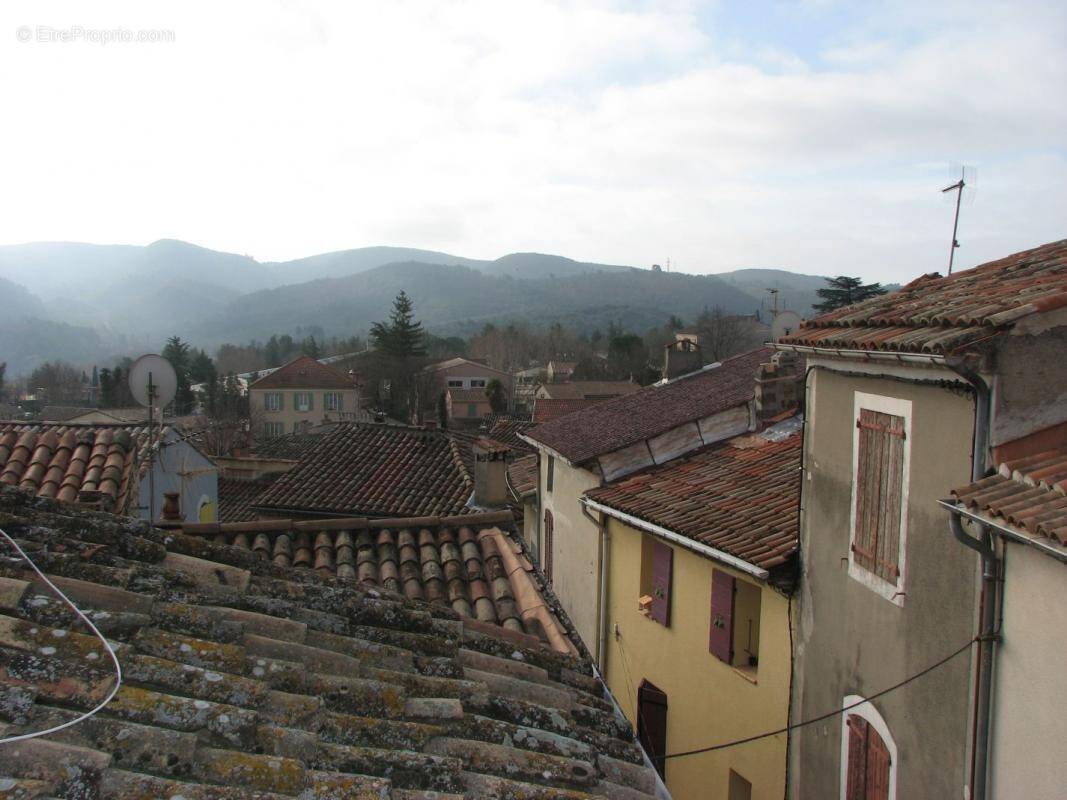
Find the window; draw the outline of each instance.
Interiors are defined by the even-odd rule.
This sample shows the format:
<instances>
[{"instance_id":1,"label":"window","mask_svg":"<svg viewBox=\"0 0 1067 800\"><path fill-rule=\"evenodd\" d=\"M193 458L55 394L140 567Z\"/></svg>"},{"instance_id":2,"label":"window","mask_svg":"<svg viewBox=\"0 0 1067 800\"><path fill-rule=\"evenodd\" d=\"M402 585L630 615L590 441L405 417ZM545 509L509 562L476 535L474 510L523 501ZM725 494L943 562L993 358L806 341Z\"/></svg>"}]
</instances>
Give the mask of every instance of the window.
<instances>
[{"instance_id":1,"label":"window","mask_svg":"<svg viewBox=\"0 0 1067 800\"><path fill-rule=\"evenodd\" d=\"M547 462L546 488L549 493L553 490L554 474L554 456L549 455Z\"/></svg>"},{"instance_id":2,"label":"window","mask_svg":"<svg viewBox=\"0 0 1067 800\"><path fill-rule=\"evenodd\" d=\"M343 394L339 392L325 392L323 399L323 410L339 412L343 410Z\"/></svg>"},{"instance_id":3,"label":"window","mask_svg":"<svg viewBox=\"0 0 1067 800\"><path fill-rule=\"evenodd\" d=\"M448 379L447 384L448 388L463 388L465 382L461 379Z\"/></svg>"},{"instance_id":4,"label":"window","mask_svg":"<svg viewBox=\"0 0 1067 800\"><path fill-rule=\"evenodd\" d=\"M642 541L641 582L638 606L641 613L667 628L670 624L672 571L673 565L673 548L655 537L644 535Z\"/></svg>"},{"instance_id":5,"label":"window","mask_svg":"<svg viewBox=\"0 0 1067 800\"><path fill-rule=\"evenodd\" d=\"M667 715L668 704L666 693L644 678L638 688L637 728L639 741L661 777L665 780L665 771L666 761L663 757L666 753Z\"/></svg>"},{"instance_id":6,"label":"window","mask_svg":"<svg viewBox=\"0 0 1067 800\"><path fill-rule=\"evenodd\" d=\"M313 395L309 392L296 392L294 395L294 409L299 412L310 412L313 407Z\"/></svg>"},{"instance_id":7,"label":"window","mask_svg":"<svg viewBox=\"0 0 1067 800\"><path fill-rule=\"evenodd\" d=\"M870 703L862 703L842 715L841 787L840 796L842 800L894 800L896 793L895 765L897 760L895 744L882 717ZM862 697L850 696L845 698L843 705L849 707L863 701Z\"/></svg>"},{"instance_id":8,"label":"window","mask_svg":"<svg viewBox=\"0 0 1067 800\"><path fill-rule=\"evenodd\" d=\"M852 498L852 531L849 556L849 573L898 604L902 603L904 541L906 526L905 514L908 488L908 431L910 427L910 401L857 393L855 402L854 459L854 476Z\"/></svg>"},{"instance_id":9,"label":"window","mask_svg":"<svg viewBox=\"0 0 1067 800\"><path fill-rule=\"evenodd\" d=\"M282 392L268 392L264 394L264 409L267 411L282 411L284 407L283 396Z\"/></svg>"},{"instance_id":10,"label":"window","mask_svg":"<svg viewBox=\"0 0 1067 800\"><path fill-rule=\"evenodd\" d=\"M546 509L544 513L544 534L543 563L542 565L545 576L551 581L552 577L552 565L554 522L553 515L551 509Z\"/></svg>"},{"instance_id":11,"label":"window","mask_svg":"<svg viewBox=\"0 0 1067 800\"><path fill-rule=\"evenodd\" d=\"M284 433L284 423L280 422L264 422L264 434L267 438L271 438L283 435Z\"/></svg>"},{"instance_id":12,"label":"window","mask_svg":"<svg viewBox=\"0 0 1067 800\"><path fill-rule=\"evenodd\" d=\"M470 388L485 388L487 384L486 379L470 379Z\"/></svg>"},{"instance_id":13,"label":"window","mask_svg":"<svg viewBox=\"0 0 1067 800\"><path fill-rule=\"evenodd\" d=\"M709 651L718 658L744 674L754 676L758 666L762 588L757 585L741 580L722 570L714 569L712 576L711 599L711 619L709 635Z\"/></svg>"}]
</instances>

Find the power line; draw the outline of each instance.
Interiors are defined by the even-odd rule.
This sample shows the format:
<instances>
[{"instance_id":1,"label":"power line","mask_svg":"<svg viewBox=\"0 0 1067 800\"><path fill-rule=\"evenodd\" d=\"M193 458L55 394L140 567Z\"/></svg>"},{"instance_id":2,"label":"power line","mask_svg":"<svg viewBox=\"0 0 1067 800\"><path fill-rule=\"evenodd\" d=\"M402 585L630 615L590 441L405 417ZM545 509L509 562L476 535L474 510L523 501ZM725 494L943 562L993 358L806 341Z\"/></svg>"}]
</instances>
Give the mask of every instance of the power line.
<instances>
[{"instance_id":1,"label":"power line","mask_svg":"<svg viewBox=\"0 0 1067 800\"><path fill-rule=\"evenodd\" d=\"M660 756L663 760L722 750L783 734L837 716L888 694L939 668L970 648L975 642L979 641L979 637L974 637L961 647L946 657L896 684L867 697L863 700L825 714L761 734L707 747Z\"/></svg>"}]
</instances>

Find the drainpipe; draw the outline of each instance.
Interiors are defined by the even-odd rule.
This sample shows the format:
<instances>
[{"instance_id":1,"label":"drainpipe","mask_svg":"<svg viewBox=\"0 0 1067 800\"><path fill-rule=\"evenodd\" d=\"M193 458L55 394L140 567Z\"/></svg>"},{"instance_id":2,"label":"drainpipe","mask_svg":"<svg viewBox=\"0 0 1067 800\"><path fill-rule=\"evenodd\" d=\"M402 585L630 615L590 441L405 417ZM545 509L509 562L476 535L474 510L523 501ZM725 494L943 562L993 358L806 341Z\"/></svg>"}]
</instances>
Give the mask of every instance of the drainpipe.
<instances>
[{"instance_id":1,"label":"drainpipe","mask_svg":"<svg viewBox=\"0 0 1067 800\"><path fill-rule=\"evenodd\" d=\"M607 523L602 514L599 519L593 516L584 499L580 504L583 515L597 526L599 534L598 607L597 619L598 637L596 659L599 670L606 675L608 629L607 601L608 589L608 564L610 552L610 536Z\"/></svg>"},{"instance_id":2,"label":"drainpipe","mask_svg":"<svg viewBox=\"0 0 1067 800\"><path fill-rule=\"evenodd\" d=\"M996 634L996 604L998 565L991 534L987 526L979 526L979 537L975 539L967 535L957 514L950 515L950 528L954 537L962 544L980 554L982 565L982 583L980 603L980 651L976 688L971 785L971 800L987 800L990 757L991 703ZM991 412L991 394L989 386L981 376L958 358L948 358L945 364L970 384L975 392L976 405L972 460L972 482L985 477Z\"/></svg>"}]
</instances>

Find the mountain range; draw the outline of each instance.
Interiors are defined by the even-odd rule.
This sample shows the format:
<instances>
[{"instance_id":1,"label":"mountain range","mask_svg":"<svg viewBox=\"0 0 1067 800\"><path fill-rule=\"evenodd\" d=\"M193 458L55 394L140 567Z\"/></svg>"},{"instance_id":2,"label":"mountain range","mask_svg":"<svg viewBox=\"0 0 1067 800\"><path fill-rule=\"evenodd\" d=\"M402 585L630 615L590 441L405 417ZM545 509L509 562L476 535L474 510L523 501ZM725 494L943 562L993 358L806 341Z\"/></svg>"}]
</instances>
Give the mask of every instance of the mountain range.
<instances>
[{"instance_id":1,"label":"mountain range","mask_svg":"<svg viewBox=\"0 0 1067 800\"><path fill-rule=\"evenodd\" d=\"M429 331L442 335L468 335L488 323L523 322L537 327L559 323L588 332L614 322L637 333L663 323L672 314L690 322L704 308L718 306L731 313L750 313L771 307L767 288L779 288L779 306L808 314L824 278L781 270L747 269L714 275L697 275L577 261L557 255L513 253L494 260L473 259L441 252L397 247L370 247L326 253L284 262L260 262L249 256L216 251L177 240L161 240L147 246L50 243L0 246L0 306L8 311L0 321L0 360L9 362L9 374L19 374L50 358L62 358L79 363L160 348L165 338L174 334L209 350L224 342L242 342L312 328L339 337L365 333L373 321L387 317L393 297L403 288L412 297L418 315Z\"/></svg>"}]
</instances>

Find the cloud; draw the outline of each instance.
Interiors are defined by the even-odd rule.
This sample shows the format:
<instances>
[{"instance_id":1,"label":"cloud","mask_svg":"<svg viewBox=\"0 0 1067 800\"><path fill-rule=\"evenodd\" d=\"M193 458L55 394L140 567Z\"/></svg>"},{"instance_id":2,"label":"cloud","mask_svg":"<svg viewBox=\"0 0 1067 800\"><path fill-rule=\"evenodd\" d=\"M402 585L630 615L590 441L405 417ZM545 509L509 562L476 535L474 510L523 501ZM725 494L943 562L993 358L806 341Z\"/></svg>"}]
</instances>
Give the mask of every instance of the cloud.
<instances>
[{"instance_id":1,"label":"cloud","mask_svg":"<svg viewBox=\"0 0 1067 800\"><path fill-rule=\"evenodd\" d=\"M498 2L188 3L163 7L140 3L5 4L0 13L2 97L14 124L0 129L6 187L0 206L10 240L55 239L144 242L171 235L272 260L373 243L437 247L478 258L519 250L556 251L579 259L645 264L671 257L686 271L765 265L900 281L941 266L950 223L939 194L949 160L980 164L983 182L974 208L965 210L963 260L971 264L1064 235L1067 111L1060 98L1067 81L1067 12L1054 2L1025 5L904 3L862 12L837 3L774 4L734 21L730 4ZM18 43L15 28L41 24L173 29L176 41L165 44Z\"/></svg>"}]
</instances>

